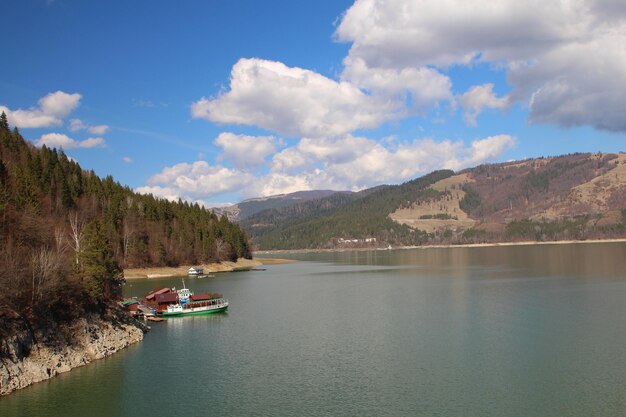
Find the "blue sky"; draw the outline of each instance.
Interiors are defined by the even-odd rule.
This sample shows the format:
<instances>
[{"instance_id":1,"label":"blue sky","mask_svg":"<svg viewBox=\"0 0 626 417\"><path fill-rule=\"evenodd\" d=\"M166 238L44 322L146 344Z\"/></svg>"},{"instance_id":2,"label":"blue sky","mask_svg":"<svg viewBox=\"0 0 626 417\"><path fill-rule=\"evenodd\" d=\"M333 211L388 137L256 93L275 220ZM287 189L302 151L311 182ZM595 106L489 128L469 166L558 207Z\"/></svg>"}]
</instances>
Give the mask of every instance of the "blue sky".
<instances>
[{"instance_id":1,"label":"blue sky","mask_svg":"<svg viewBox=\"0 0 626 417\"><path fill-rule=\"evenodd\" d=\"M83 167L114 178L140 191L212 205L302 189L359 189L384 183L398 183L440 168L460 169L482 163L575 152L626 152L626 83L626 8L620 0L589 0L552 4L531 0L527 3L447 0L331 1L129 1L9 0L3 4L3 63L0 67L0 106L27 139L38 145L60 146Z\"/></svg>"}]
</instances>

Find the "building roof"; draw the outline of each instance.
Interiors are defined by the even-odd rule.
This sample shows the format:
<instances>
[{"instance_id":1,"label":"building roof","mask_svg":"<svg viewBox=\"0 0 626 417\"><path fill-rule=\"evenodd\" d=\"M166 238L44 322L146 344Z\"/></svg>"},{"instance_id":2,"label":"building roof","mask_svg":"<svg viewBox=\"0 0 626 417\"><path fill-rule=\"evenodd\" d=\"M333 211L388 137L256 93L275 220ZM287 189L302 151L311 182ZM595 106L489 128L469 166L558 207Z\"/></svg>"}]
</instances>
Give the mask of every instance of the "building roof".
<instances>
[{"instance_id":1,"label":"building roof","mask_svg":"<svg viewBox=\"0 0 626 417\"><path fill-rule=\"evenodd\" d=\"M169 293L157 294L155 297L156 302L160 304L165 303L169 303L178 302L179 298L177 293L171 292L167 292Z\"/></svg>"},{"instance_id":2,"label":"building roof","mask_svg":"<svg viewBox=\"0 0 626 417\"><path fill-rule=\"evenodd\" d=\"M212 298L213 297L209 294L195 294L190 297L192 301L197 301L208 300Z\"/></svg>"},{"instance_id":3,"label":"building roof","mask_svg":"<svg viewBox=\"0 0 626 417\"><path fill-rule=\"evenodd\" d=\"M129 306L134 304L138 304L139 302L138 300L134 299L126 299L122 301L122 304L125 306Z\"/></svg>"},{"instance_id":4,"label":"building roof","mask_svg":"<svg viewBox=\"0 0 626 417\"><path fill-rule=\"evenodd\" d=\"M161 294L168 293L172 292L171 288L166 287L162 287L155 290L151 291L145 295L145 299L149 300L154 299L156 295Z\"/></svg>"}]
</instances>

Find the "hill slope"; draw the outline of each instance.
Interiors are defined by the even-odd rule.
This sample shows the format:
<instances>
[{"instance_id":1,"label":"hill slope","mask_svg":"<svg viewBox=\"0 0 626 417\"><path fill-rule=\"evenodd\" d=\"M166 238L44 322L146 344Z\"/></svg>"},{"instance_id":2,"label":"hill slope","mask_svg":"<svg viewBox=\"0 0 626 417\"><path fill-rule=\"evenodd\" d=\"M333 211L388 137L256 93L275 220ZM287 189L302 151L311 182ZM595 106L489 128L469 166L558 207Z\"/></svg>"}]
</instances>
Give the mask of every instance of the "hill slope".
<instances>
[{"instance_id":1,"label":"hill slope","mask_svg":"<svg viewBox=\"0 0 626 417\"><path fill-rule=\"evenodd\" d=\"M245 200L235 205L219 209L214 209L215 213L226 214L231 221L240 222L255 214L265 210L276 209L289 206L308 201L327 197L337 193L351 193L348 191L314 190L309 191L301 191L287 194L283 194L260 198L256 198Z\"/></svg>"},{"instance_id":2,"label":"hill slope","mask_svg":"<svg viewBox=\"0 0 626 417\"><path fill-rule=\"evenodd\" d=\"M122 267L161 266L236 259L251 256L246 234L239 226L196 205L175 203L136 193L109 177L102 179L90 171L85 171L62 152L44 147L37 149L23 139L18 130L10 131L4 113L0 121L0 291L8 295L0 305L0 324L4 315L31 319L70 320L86 311L105 308L121 295Z\"/></svg>"},{"instance_id":3,"label":"hill slope","mask_svg":"<svg viewBox=\"0 0 626 417\"><path fill-rule=\"evenodd\" d=\"M626 154L573 154L564 156L478 166L455 174L451 171L439 171L401 185L365 191L366 197L329 204L325 198L291 206L288 210L268 210L255 214L242 223L259 249L337 248L397 245L448 244L526 240L555 240L626 237Z\"/></svg>"}]
</instances>

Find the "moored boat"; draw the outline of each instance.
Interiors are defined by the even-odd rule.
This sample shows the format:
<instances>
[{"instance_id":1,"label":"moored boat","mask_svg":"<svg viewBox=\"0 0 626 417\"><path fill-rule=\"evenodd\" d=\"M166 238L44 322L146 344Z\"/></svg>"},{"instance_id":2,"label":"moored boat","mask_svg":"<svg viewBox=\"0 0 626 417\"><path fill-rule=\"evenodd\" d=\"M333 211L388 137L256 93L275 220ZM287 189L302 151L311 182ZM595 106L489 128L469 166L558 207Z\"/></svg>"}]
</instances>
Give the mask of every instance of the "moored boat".
<instances>
[{"instance_id":1,"label":"moored boat","mask_svg":"<svg viewBox=\"0 0 626 417\"><path fill-rule=\"evenodd\" d=\"M227 299L221 297L217 298L203 299L193 301L193 300L186 303L179 303L168 305L166 309L161 312L161 316L184 316L199 315L222 312L227 310L229 303Z\"/></svg>"}]
</instances>

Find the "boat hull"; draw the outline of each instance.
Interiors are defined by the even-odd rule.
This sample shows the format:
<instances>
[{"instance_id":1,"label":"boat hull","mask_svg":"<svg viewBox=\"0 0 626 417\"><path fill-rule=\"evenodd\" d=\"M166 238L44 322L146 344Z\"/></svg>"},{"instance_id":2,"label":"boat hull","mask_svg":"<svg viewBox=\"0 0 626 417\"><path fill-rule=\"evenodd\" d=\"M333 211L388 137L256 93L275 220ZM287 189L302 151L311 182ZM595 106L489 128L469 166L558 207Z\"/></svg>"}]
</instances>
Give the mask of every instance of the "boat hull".
<instances>
[{"instance_id":1,"label":"boat hull","mask_svg":"<svg viewBox=\"0 0 626 417\"><path fill-rule=\"evenodd\" d=\"M160 314L164 317L177 317L190 316L203 315L224 312L228 309L228 305L223 307L203 310L187 309L188 311L183 310L183 311L170 312L164 311Z\"/></svg>"}]
</instances>

